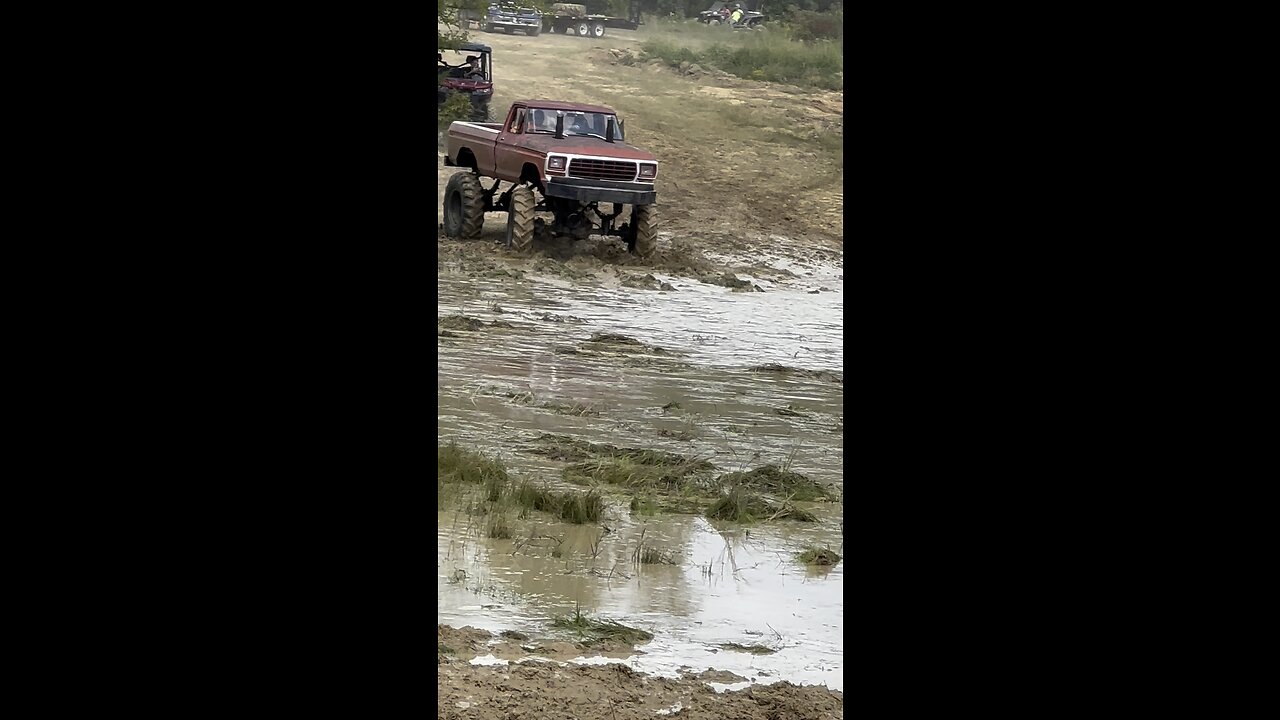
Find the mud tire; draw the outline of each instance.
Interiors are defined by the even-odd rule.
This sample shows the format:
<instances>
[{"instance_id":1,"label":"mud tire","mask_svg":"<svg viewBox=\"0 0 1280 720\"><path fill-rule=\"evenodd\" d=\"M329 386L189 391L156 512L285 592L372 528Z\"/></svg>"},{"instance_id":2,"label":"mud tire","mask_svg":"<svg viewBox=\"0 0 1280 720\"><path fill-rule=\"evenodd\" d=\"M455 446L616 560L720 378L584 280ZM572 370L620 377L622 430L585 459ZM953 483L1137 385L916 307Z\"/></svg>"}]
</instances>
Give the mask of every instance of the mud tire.
<instances>
[{"instance_id":1,"label":"mud tire","mask_svg":"<svg viewBox=\"0 0 1280 720\"><path fill-rule=\"evenodd\" d=\"M469 171L455 173L449 178L446 188L444 202L444 224L447 237L455 239L479 238L484 220L484 196L479 176Z\"/></svg>"},{"instance_id":2,"label":"mud tire","mask_svg":"<svg viewBox=\"0 0 1280 720\"><path fill-rule=\"evenodd\" d=\"M531 188L521 184L513 189L509 202L508 222L506 234L506 244L508 248L518 253L526 253L531 247L534 236L536 199Z\"/></svg>"},{"instance_id":3,"label":"mud tire","mask_svg":"<svg viewBox=\"0 0 1280 720\"><path fill-rule=\"evenodd\" d=\"M631 228L634 238L628 249L639 257L646 258L652 256L657 247L657 219L654 205L642 205L632 207Z\"/></svg>"}]
</instances>

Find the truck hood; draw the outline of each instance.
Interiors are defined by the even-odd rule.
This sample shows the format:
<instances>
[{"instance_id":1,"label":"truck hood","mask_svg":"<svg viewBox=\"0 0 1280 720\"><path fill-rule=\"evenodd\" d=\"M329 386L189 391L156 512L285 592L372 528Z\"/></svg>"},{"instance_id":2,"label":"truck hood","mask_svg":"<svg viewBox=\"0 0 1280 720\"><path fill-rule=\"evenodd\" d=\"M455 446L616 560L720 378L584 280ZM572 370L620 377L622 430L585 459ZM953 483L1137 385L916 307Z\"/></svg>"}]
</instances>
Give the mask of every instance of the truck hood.
<instances>
[{"instance_id":1,"label":"truck hood","mask_svg":"<svg viewBox=\"0 0 1280 720\"><path fill-rule=\"evenodd\" d=\"M593 137L569 136L559 140L550 135L524 135L522 145L530 149L544 153L558 153L601 156L642 161L656 161L655 156L649 152L622 142L611 143Z\"/></svg>"}]
</instances>

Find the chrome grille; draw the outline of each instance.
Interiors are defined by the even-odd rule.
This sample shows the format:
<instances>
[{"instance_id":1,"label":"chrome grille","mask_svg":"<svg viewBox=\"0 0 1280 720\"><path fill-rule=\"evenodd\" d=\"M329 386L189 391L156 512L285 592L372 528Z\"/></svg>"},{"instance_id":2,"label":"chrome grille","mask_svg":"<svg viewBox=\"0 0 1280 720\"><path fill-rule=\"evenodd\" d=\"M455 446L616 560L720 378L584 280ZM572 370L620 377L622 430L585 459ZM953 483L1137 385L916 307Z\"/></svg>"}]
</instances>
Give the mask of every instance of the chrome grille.
<instances>
[{"instance_id":1,"label":"chrome grille","mask_svg":"<svg viewBox=\"0 0 1280 720\"><path fill-rule=\"evenodd\" d=\"M622 161L575 158L570 161L567 175L574 178L620 181L632 181L636 178L637 166L634 161Z\"/></svg>"}]
</instances>

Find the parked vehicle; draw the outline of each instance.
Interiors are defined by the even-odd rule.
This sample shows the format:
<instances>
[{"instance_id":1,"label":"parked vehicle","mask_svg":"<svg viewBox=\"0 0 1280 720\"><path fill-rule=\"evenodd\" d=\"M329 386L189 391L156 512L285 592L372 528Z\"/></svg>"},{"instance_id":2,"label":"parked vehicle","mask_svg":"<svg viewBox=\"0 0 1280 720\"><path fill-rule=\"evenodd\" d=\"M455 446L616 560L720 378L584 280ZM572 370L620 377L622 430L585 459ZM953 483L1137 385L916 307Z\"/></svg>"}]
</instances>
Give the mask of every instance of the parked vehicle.
<instances>
[{"instance_id":1,"label":"parked vehicle","mask_svg":"<svg viewBox=\"0 0 1280 720\"><path fill-rule=\"evenodd\" d=\"M488 9L488 15L484 21L483 28L486 32L500 31L509 33L516 32L523 32L530 36L536 36L542 31L543 23L543 17L540 11L532 7L521 7L513 3L503 3L499 4L491 4Z\"/></svg>"},{"instance_id":2,"label":"parked vehicle","mask_svg":"<svg viewBox=\"0 0 1280 720\"><path fill-rule=\"evenodd\" d=\"M638 2L634 1L630 3L628 18L622 18L596 14L589 14L585 6L580 4L556 3L551 6L551 13L543 17L543 26L545 31L596 38L603 37L607 28L635 30L643 23Z\"/></svg>"},{"instance_id":3,"label":"parked vehicle","mask_svg":"<svg viewBox=\"0 0 1280 720\"><path fill-rule=\"evenodd\" d=\"M590 234L623 238L631 252L648 257L656 248L655 181L659 163L651 153L624 143L624 122L608 107L560 101L528 100L513 103L504 123L452 122L447 132L445 165L466 168L449 178L444 196L444 225L450 238L479 237L486 212L507 212L506 244L519 252L530 247L537 228L585 239ZM534 215L538 210L552 213L551 225ZM632 207L627 221L615 226L626 205ZM600 202L612 205L609 214L599 210ZM493 178L492 187L484 187L480 178ZM503 182L510 185L499 194Z\"/></svg>"},{"instance_id":4,"label":"parked vehicle","mask_svg":"<svg viewBox=\"0 0 1280 720\"><path fill-rule=\"evenodd\" d=\"M438 65L438 106L442 106L452 94L463 93L469 96L472 108L471 120L486 123L489 119L489 107L493 94L492 49L486 45L475 43L463 43L456 49L438 49L440 59Z\"/></svg>"}]
</instances>

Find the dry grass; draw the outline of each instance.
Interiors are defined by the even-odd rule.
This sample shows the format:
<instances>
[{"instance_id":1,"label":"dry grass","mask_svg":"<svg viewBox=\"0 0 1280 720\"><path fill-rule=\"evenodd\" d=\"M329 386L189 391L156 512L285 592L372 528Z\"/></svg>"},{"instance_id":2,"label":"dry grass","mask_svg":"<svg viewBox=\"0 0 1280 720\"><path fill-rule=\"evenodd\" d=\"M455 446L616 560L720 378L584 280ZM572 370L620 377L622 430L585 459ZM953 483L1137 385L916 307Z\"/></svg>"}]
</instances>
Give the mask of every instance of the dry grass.
<instances>
[{"instance_id":1,"label":"dry grass","mask_svg":"<svg viewBox=\"0 0 1280 720\"><path fill-rule=\"evenodd\" d=\"M835 551L829 548L822 548L813 546L796 555L797 559L804 564L809 565L832 566L840 562L842 556Z\"/></svg>"}]
</instances>

